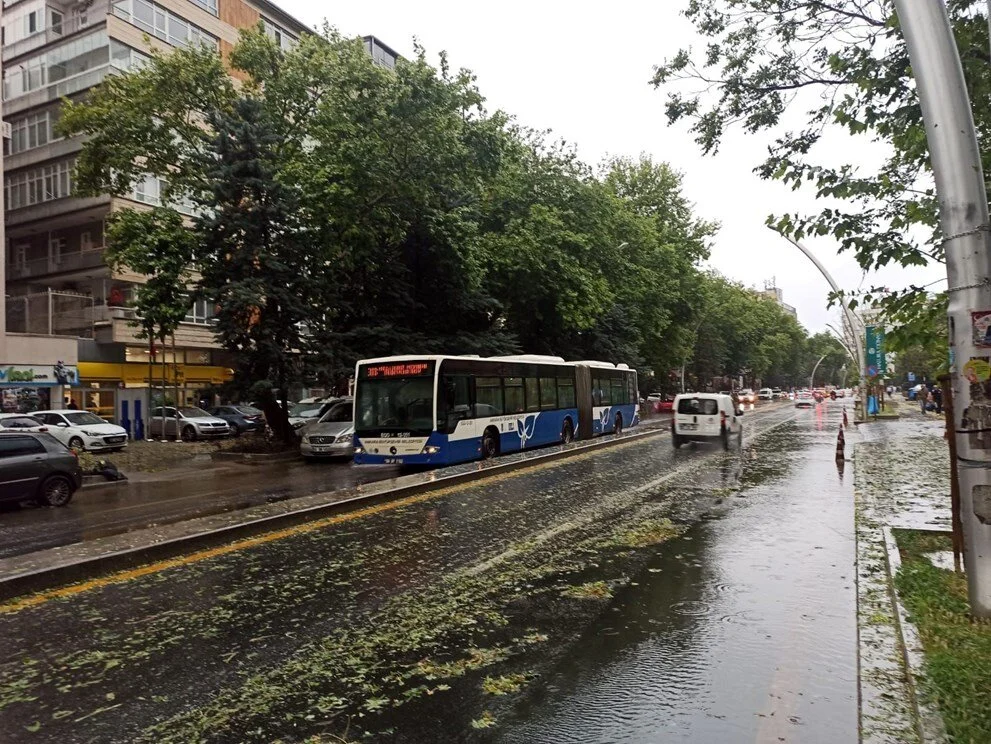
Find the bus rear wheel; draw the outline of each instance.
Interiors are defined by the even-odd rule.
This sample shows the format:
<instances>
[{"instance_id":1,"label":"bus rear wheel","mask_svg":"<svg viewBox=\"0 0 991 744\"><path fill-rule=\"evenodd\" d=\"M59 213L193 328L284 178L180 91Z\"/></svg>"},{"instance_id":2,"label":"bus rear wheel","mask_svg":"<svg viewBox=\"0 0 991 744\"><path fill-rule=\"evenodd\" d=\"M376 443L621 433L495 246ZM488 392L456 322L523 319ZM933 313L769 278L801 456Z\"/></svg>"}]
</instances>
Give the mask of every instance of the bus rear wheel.
<instances>
[{"instance_id":1,"label":"bus rear wheel","mask_svg":"<svg viewBox=\"0 0 991 744\"><path fill-rule=\"evenodd\" d=\"M499 454L499 448L498 435L494 429L490 428L483 433L481 448L481 453L482 459L489 459Z\"/></svg>"}]
</instances>

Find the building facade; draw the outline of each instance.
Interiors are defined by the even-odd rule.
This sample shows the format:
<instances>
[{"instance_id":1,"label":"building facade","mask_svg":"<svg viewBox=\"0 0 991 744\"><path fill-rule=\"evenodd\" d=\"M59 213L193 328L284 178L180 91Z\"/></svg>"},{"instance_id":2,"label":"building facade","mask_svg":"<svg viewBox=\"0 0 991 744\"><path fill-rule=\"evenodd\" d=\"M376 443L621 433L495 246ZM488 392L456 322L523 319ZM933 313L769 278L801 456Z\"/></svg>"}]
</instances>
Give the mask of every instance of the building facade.
<instances>
[{"instance_id":1,"label":"building facade","mask_svg":"<svg viewBox=\"0 0 991 744\"><path fill-rule=\"evenodd\" d=\"M236 42L240 29L259 25L280 45L288 49L308 28L267 0L5 0L2 18L3 118L9 128L4 161L6 307L7 331L17 333L39 333L78 339L78 368L71 394L78 406L116 419L118 390L165 382L184 398L199 400L199 391L229 379L233 360L216 343L212 329L212 303L196 302L175 334L175 344L159 350L137 336L130 301L143 276L109 269L104 260L106 218L117 210L162 204L163 182L151 176L136 184L130 194L81 198L71 197L74 161L81 147L81 138L59 138L54 131L62 97L77 98L110 75L128 71L148 59L152 47L166 50L193 45L211 46L226 56ZM365 37L366 48L379 65L394 66L396 53L373 37Z\"/></svg>"}]
</instances>

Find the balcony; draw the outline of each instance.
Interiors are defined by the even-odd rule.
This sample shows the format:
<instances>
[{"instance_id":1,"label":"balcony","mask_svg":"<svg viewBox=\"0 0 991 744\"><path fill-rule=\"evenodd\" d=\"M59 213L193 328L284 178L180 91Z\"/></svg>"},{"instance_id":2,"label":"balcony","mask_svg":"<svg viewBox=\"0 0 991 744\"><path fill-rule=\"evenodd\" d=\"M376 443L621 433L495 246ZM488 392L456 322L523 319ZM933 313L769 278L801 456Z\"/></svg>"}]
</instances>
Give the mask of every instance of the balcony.
<instances>
[{"instance_id":1,"label":"balcony","mask_svg":"<svg viewBox=\"0 0 991 744\"><path fill-rule=\"evenodd\" d=\"M4 45L2 49L2 60L4 64L15 58L22 56L55 41L63 39L78 31L90 28L104 20L109 8L108 3L94 3L92 7L87 8L85 13L71 17L66 17L56 26L43 29L36 33L12 43Z\"/></svg>"},{"instance_id":2,"label":"balcony","mask_svg":"<svg viewBox=\"0 0 991 744\"><path fill-rule=\"evenodd\" d=\"M98 249L76 253L67 253L57 257L46 257L29 260L19 263L7 264L7 277L8 281L28 279L88 269L100 268L105 265L103 258L103 252L102 247Z\"/></svg>"},{"instance_id":3,"label":"balcony","mask_svg":"<svg viewBox=\"0 0 991 744\"><path fill-rule=\"evenodd\" d=\"M6 297L6 330L11 333L36 334L51 336L63 336L79 338L93 338L94 333L93 318L93 298L87 295L65 292L50 291Z\"/></svg>"}]
</instances>

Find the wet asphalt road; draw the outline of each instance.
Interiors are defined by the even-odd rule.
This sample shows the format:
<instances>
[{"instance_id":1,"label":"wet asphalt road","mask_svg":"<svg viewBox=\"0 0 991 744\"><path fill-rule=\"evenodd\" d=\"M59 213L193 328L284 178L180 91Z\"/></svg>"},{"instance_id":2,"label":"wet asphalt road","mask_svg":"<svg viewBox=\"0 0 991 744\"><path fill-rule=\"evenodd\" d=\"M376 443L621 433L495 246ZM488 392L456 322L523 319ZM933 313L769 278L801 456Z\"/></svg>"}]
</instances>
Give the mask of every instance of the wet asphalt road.
<instances>
[{"instance_id":1,"label":"wet asphalt road","mask_svg":"<svg viewBox=\"0 0 991 744\"><path fill-rule=\"evenodd\" d=\"M666 436L636 441L342 517L220 555L202 554L26 606L0 605L0 741L302 741L312 734L368 731L382 741L462 741L475 736L508 741L659 741L777 741L846 742L856 737L856 670L852 575L852 503L831 459L840 407L835 404L806 412L783 406L748 415L744 450L726 453L711 447L672 449ZM628 517L638 519L645 505L691 528L678 539L652 548L639 568L577 636L554 637L560 625L525 611L483 613L503 576L492 567L519 565L542 544L582 545L570 535L590 535ZM392 699L383 690L402 676L393 671L421 664L455 623L463 634L516 623L555 650L521 655L540 675L490 731L461 673L427 693L441 708L375 728L375 714L423 694L424 684ZM543 577L565 569L561 561L521 580L514 590L523 595ZM461 648L479 659L493 638L482 634ZM597 559L581 565L587 573L608 564Z\"/></svg>"},{"instance_id":2,"label":"wet asphalt road","mask_svg":"<svg viewBox=\"0 0 991 744\"><path fill-rule=\"evenodd\" d=\"M55 509L31 505L4 505L0 514L0 558L8 557L122 533L322 492L346 489L360 484L398 476L399 470L394 467L361 467L334 461L309 463L292 461L250 465L231 465L216 469L207 463L201 470L191 469L177 473L169 480L143 480L139 477L120 489L80 490L67 507Z\"/></svg>"}]
</instances>

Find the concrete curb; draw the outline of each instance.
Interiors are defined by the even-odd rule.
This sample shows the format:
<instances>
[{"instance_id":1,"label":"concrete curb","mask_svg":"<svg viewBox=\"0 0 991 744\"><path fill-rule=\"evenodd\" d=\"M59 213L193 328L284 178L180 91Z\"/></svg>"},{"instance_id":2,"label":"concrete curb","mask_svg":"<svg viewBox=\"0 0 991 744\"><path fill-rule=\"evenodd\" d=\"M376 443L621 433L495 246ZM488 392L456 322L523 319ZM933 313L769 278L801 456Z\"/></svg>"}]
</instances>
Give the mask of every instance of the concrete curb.
<instances>
[{"instance_id":1,"label":"concrete curb","mask_svg":"<svg viewBox=\"0 0 991 744\"><path fill-rule=\"evenodd\" d=\"M64 549L54 548L52 552L55 562L40 568L30 568L0 576L0 601L81 581L94 577L173 557L197 549L203 549L322 518L338 512L488 478L567 458L594 449L602 449L668 433L668 427L662 425L625 434L617 438L610 436L579 443L545 454L526 453L519 459L487 465L479 463L477 469L408 484L400 484L377 491L327 503L318 504L206 530L196 530L196 519L183 524L194 530L186 534L156 542L101 554L59 560ZM36 560L49 550L27 555Z\"/></svg>"},{"instance_id":2,"label":"concrete curb","mask_svg":"<svg viewBox=\"0 0 991 744\"><path fill-rule=\"evenodd\" d=\"M298 459L302 456L298 450L289 450L291 451L272 453L245 453L224 451L211 453L210 458L216 462L225 462L262 463L269 462L286 461Z\"/></svg>"},{"instance_id":3,"label":"concrete curb","mask_svg":"<svg viewBox=\"0 0 991 744\"><path fill-rule=\"evenodd\" d=\"M891 527L885 525L882 529L884 538L890 595L895 610L896 628L900 642L900 648L906 669L914 707L917 715L918 733L922 744L948 744L949 740L942 717L934 703L923 687L923 678L924 648L918 631L900 600L893 581L901 565L900 554Z\"/></svg>"}]
</instances>

